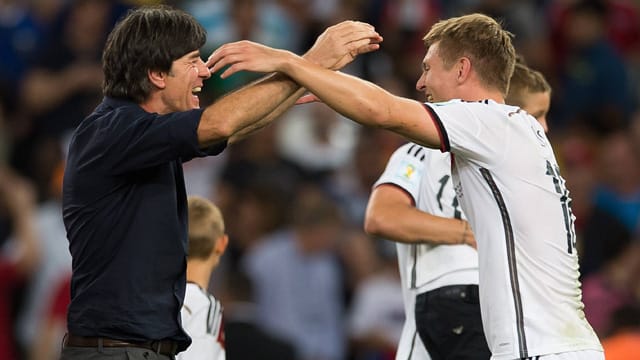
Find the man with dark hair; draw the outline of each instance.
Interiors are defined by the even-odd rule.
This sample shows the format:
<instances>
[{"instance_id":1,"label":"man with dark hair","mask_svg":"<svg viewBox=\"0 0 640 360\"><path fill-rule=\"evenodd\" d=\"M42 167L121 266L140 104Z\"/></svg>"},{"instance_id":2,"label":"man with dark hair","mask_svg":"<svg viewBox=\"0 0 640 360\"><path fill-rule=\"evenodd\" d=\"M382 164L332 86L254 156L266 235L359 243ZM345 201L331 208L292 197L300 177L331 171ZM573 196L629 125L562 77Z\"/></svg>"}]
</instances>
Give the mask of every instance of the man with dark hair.
<instances>
[{"instance_id":1,"label":"man with dark hair","mask_svg":"<svg viewBox=\"0 0 640 360\"><path fill-rule=\"evenodd\" d=\"M279 74L268 75L224 97L205 109L200 109L198 95L211 72L200 56L199 48L205 43L205 32L191 15L169 7L141 7L128 13L116 26L109 36L103 55L105 100L76 128L70 143L63 189L63 214L72 259L71 302L68 311L68 331L62 354L62 359L147 359L151 352L164 360L189 347L191 340L181 327L180 312L185 292L187 237L187 200L181 164L195 157L219 154L228 143L234 143L269 123L294 103L304 90L287 77ZM337 70L350 62L356 55L378 49L381 38L370 25L347 20L326 30L303 57L323 67Z\"/></svg>"}]
</instances>

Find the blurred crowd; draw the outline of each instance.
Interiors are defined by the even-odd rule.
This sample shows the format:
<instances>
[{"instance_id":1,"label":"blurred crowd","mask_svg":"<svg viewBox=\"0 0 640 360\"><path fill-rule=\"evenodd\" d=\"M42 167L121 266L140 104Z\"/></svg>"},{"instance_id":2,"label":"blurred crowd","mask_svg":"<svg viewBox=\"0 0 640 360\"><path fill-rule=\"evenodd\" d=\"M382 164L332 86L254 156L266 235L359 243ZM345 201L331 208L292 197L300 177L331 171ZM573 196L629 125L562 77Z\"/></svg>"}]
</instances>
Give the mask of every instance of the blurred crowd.
<instances>
[{"instance_id":1,"label":"blurred crowd","mask_svg":"<svg viewBox=\"0 0 640 360\"><path fill-rule=\"evenodd\" d=\"M551 138L571 195L576 222L586 316L607 347L624 343L640 351L640 23L640 0L196 0L168 1L60 0L0 0L0 359L56 359L65 329L71 262L61 215L61 182L67 141L71 131L101 100L101 54L106 37L115 22L129 7L162 2L184 9L195 16L208 31L203 57L225 42L248 39L302 54L324 28L347 18L372 23L385 39L379 51L359 57L346 71L378 83L394 93L424 101L415 89L424 53L422 37L437 19L478 11L496 17L514 36L516 48L530 66L545 74L554 91L548 120ZM392 359L405 315L393 243L363 234L363 216L372 184L382 172L390 154L405 140L384 130L359 127L319 103L296 106L273 125L225 151L224 156L196 159L184 165L188 193L211 199L222 209L230 238L230 248L212 278L210 290L224 303L226 322L251 321L263 332L264 341L288 343L301 360L367 360ZM256 78L256 74L241 73L224 80L214 76L205 83L200 104L205 104Z\"/></svg>"}]
</instances>

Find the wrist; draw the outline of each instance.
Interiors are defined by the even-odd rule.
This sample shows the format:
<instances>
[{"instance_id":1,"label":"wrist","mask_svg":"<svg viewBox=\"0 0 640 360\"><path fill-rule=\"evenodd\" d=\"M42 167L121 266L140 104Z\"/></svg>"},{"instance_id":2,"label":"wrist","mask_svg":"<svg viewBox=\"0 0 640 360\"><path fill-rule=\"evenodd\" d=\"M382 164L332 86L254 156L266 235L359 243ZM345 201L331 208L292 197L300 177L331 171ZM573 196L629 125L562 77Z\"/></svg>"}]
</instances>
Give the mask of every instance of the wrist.
<instances>
[{"instance_id":1,"label":"wrist","mask_svg":"<svg viewBox=\"0 0 640 360\"><path fill-rule=\"evenodd\" d=\"M460 245L464 245L466 244L466 240L468 229L468 222L462 220L463 228L462 235L459 243Z\"/></svg>"}]
</instances>

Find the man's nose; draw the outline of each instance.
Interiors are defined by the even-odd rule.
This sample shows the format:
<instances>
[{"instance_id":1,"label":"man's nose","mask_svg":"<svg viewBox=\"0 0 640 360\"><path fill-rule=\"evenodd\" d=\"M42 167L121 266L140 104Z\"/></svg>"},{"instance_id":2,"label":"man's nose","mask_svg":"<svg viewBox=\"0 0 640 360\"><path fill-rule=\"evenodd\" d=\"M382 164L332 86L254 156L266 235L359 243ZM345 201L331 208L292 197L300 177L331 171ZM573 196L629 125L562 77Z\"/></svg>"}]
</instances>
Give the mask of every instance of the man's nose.
<instances>
[{"instance_id":1,"label":"man's nose","mask_svg":"<svg viewBox=\"0 0 640 360\"><path fill-rule=\"evenodd\" d=\"M200 61L197 67L198 73L199 76L204 78L207 79L211 77L211 74L209 69L203 61Z\"/></svg>"}]
</instances>

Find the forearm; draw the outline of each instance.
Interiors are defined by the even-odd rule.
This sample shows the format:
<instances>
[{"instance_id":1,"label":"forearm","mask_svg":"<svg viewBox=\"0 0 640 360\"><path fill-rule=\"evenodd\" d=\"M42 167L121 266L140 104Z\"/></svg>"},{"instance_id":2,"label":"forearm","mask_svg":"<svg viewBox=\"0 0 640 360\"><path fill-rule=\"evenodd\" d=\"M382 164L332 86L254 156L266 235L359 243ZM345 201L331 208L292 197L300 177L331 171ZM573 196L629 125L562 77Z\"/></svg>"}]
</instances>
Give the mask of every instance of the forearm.
<instances>
[{"instance_id":1,"label":"forearm","mask_svg":"<svg viewBox=\"0 0 640 360\"><path fill-rule=\"evenodd\" d=\"M286 111L292 106L293 106L298 98L304 94L305 90L304 88L300 88L286 99L271 112L261 119L254 123L240 130L230 137L228 143L232 144L239 141L243 139L273 122L276 119Z\"/></svg>"},{"instance_id":2,"label":"forearm","mask_svg":"<svg viewBox=\"0 0 640 360\"><path fill-rule=\"evenodd\" d=\"M433 122L428 119L429 116L423 105L416 101L396 96L372 83L350 75L325 69L299 57L292 56L282 64L282 72L289 76L335 110L346 117L363 125L384 128L400 134L417 143L432 147L439 147L440 141L437 130Z\"/></svg>"},{"instance_id":3,"label":"forearm","mask_svg":"<svg viewBox=\"0 0 640 360\"><path fill-rule=\"evenodd\" d=\"M29 274L36 266L39 260L39 252L37 238L35 219L35 214L33 209L21 209L19 214L16 214L13 222L15 238L17 239L20 247L20 255L16 264L20 272L24 274Z\"/></svg>"},{"instance_id":4,"label":"forearm","mask_svg":"<svg viewBox=\"0 0 640 360\"><path fill-rule=\"evenodd\" d=\"M385 206L385 209L372 215L369 210L367 216L367 222L365 228L368 233L396 242L416 244L417 243L423 243L435 245L453 245L466 243L466 236L467 226L463 220L451 218L438 217L419 210L409 205L403 205L399 204L394 206Z\"/></svg>"},{"instance_id":5,"label":"forearm","mask_svg":"<svg viewBox=\"0 0 640 360\"><path fill-rule=\"evenodd\" d=\"M300 86L285 75L272 73L222 98L204 110L198 129L198 139L201 146L208 146L228 138L231 142L236 141L252 132L269 124L279 115L295 102L295 96L301 90Z\"/></svg>"},{"instance_id":6,"label":"forearm","mask_svg":"<svg viewBox=\"0 0 640 360\"><path fill-rule=\"evenodd\" d=\"M39 114L48 110L60 103L71 94L74 89L73 82L63 76L36 69L34 72L28 75L25 79L21 94L23 105L30 111L35 114Z\"/></svg>"}]
</instances>

